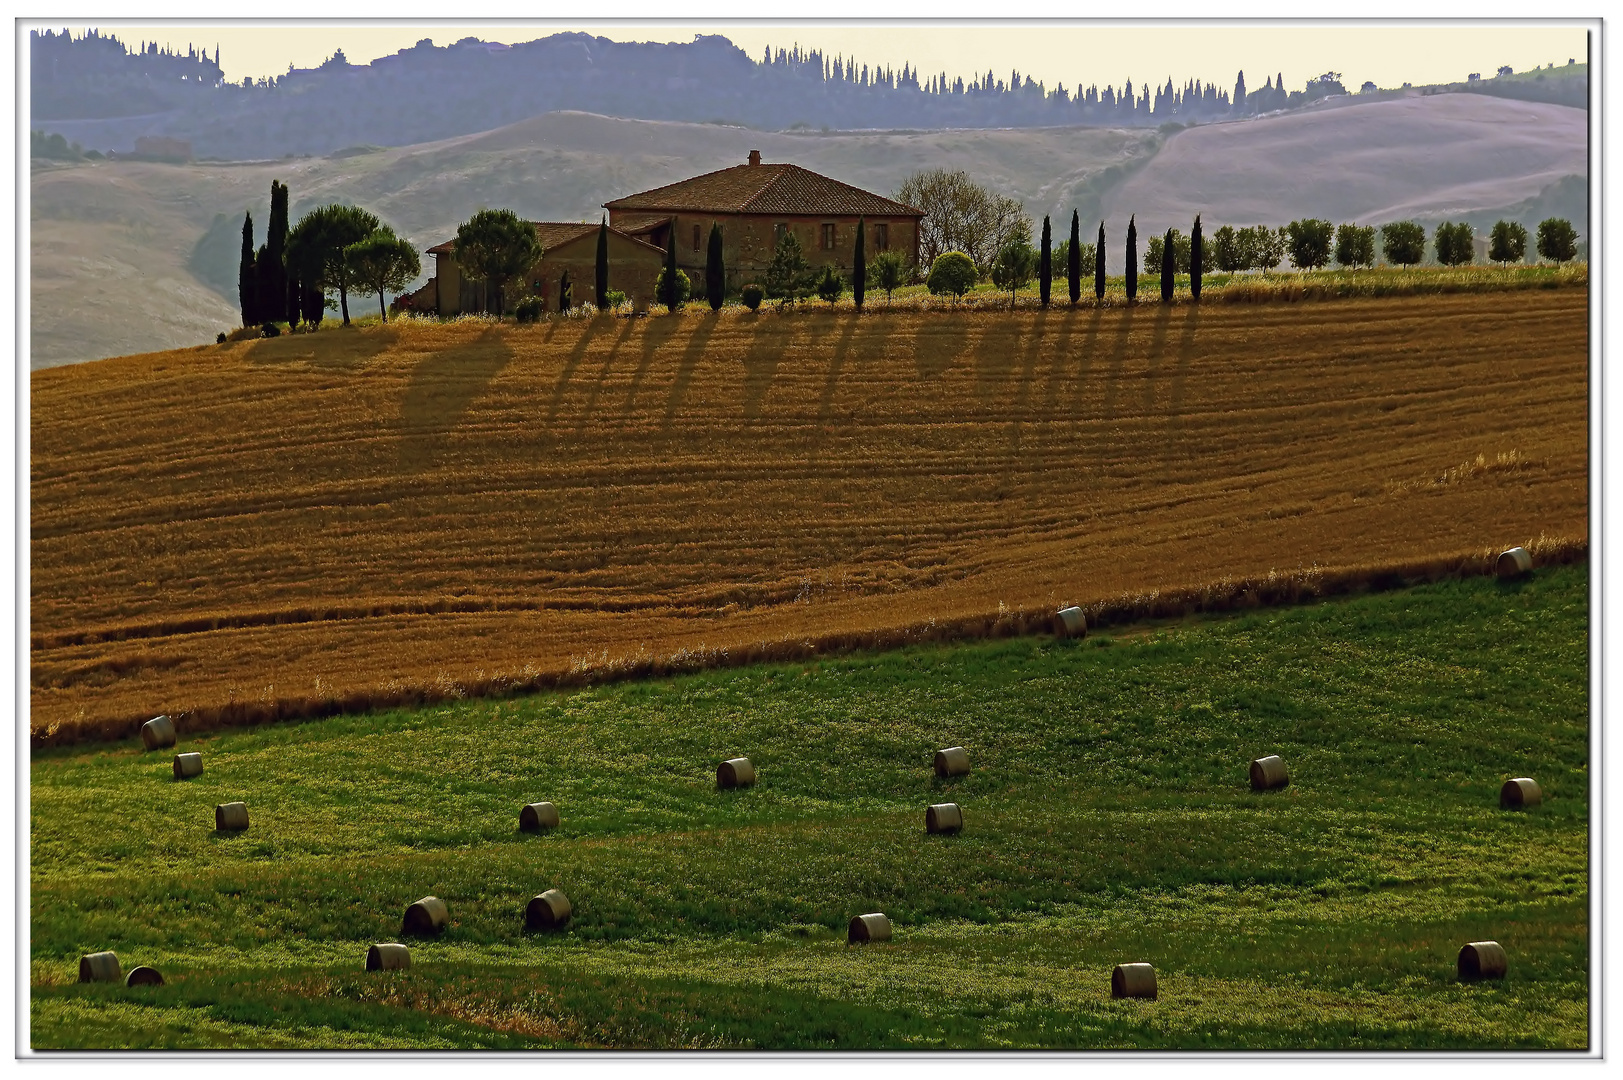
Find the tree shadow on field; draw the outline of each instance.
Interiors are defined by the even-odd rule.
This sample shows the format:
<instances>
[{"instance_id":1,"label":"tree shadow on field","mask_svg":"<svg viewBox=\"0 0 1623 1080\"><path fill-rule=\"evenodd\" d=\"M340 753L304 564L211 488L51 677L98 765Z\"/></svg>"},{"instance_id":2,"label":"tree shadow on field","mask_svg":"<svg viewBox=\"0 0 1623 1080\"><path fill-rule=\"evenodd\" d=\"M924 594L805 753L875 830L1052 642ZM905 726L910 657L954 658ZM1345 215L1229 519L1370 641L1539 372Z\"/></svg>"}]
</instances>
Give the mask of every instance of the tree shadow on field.
<instances>
[{"instance_id":1,"label":"tree shadow on field","mask_svg":"<svg viewBox=\"0 0 1623 1080\"><path fill-rule=\"evenodd\" d=\"M587 322L581 330L578 338L567 355L556 382L549 406L547 418L549 429L556 421L572 377L582 360L591 343L601 328L597 325L599 320L594 319ZM550 344L558 330L555 323L543 339L543 344Z\"/></svg>"},{"instance_id":2,"label":"tree shadow on field","mask_svg":"<svg viewBox=\"0 0 1623 1080\"><path fill-rule=\"evenodd\" d=\"M399 332L390 325L364 329L352 326L307 333L293 333L255 340L246 354L247 362L259 365L281 365L304 362L317 369L339 371L354 370L372 358L393 346L399 339Z\"/></svg>"},{"instance_id":3,"label":"tree shadow on field","mask_svg":"<svg viewBox=\"0 0 1623 1080\"><path fill-rule=\"evenodd\" d=\"M914 359L920 379L935 379L947 372L967 348L970 331L968 312L948 312L944 313L929 312L919 323L914 340Z\"/></svg>"},{"instance_id":4,"label":"tree shadow on field","mask_svg":"<svg viewBox=\"0 0 1623 1080\"><path fill-rule=\"evenodd\" d=\"M859 317L853 316L837 316L841 325L831 353L830 365L819 404L816 432L814 433L812 459L816 460L816 454L827 441L827 435L831 434L831 424L833 408L845 362L849 353ZM813 336L815 344L818 335L814 329ZM865 350L863 355L873 355Z\"/></svg>"},{"instance_id":5,"label":"tree shadow on field","mask_svg":"<svg viewBox=\"0 0 1623 1080\"><path fill-rule=\"evenodd\" d=\"M778 366L797 328L781 316L760 318L756 321L753 339L743 361L744 374L743 391L743 414L746 421L753 422L759 420L763 410L765 398L772 387Z\"/></svg>"},{"instance_id":6,"label":"tree shadow on field","mask_svg":"<svg viewBox=\"0 0 1623 1080\"><path fill-rule=\"evenodd\" d=\"M1156 379L1166 346L1172 311L1170 305L1161 305L1155 315L1147 358L1147 368L1145 378L1145 390L1143 408L1147 416L1152 412L1157 388Z\"/></svg>"},{"instance_id":7,"label":"tree shadow on field","mask_svg":"<svg viewBox=\"0 0 1623 1080\"><path fill-rule=\"evenodd\" d=\"M1123 365L1129 346L1137 307L1130 305L1124 309L1121 319L1116 328L1116 338L1106 375L1105 393L1102 408L1102 418L1109 421L1115 418L1115 409Z\"/></svg>"},{"instance_id":8,"label":"tree shadow on field","mask_svg":"<svg viewBox=\"0 0 1623 1080\"><path fill-rule=\"evenodd\" d=\"M511 360L514 354L498 330L490 328L469 344L429 355L414 368L401 402L401 466L407 472L419 472L431 466L435 454L472 403Z\"/></svg>"},{"instance_id":9,"label":"tree shadow on field","mask_svg":"<svg viewBox=\"0 0 1623 1080\"><path fill-rule=\"evenodd\" d=\"M669 431L689 391L696 368L708 349L708 344L721 318L715 311L699 317L697 327L691 331L677 368L668 399L661 430Z\"/></svg>"},{"instance_id":10,"label":"tree shadow on field","mask_svg":"<svg viewBox=\"0 0 1623 1080\"><path fill-rule=\"evenodd\" d=\"M1195 349L1195 339L1198 326L1199 304L1193 304L1188 307L1182 321L1177 349L1176 364L1171 385L1168 408L1169 422L1167 441L1168 451L1174 450L1182 432L1182 413L1188 373Z\"/></svg>"},{"instance_id":11,"label":"tree shadow on field","mask_svg":"<svg viewBox=\"0 0 1623 1080\"><path fill-rule=\"evenodd\" d=\"M990 405L1006 385L1018 362L1017 356L1023 343L1019 331L1019 324L1012 318L1007 321L997 319L986 325L970 351L975 373L976 398L983 406Z\"/></svg>"},{"instance_id":12,"label":"tree shadow on field","mask_svg":"<svg viewBox=\"0 0 1623 1080\"><path fill-rule=\"evenodd\" d=\"M1078 364L1071 408L1072 419L1080 419L1082 411L1082 400L1087 388L1087 380L1097 348L1100 327L1105 312L1101 306L1095 305L1087 320L1085 337L1078 351Z\"/></svg>"},{"instance_id":13,"label":"tree shadow on field","mask_svg":"<svg viewBox=\"0 0 1623 1080\"><path fill-rule=\"evenodd\" d=\"M579 435L583 433L591 419L604 386L612 372L615 360L622 346L630 335L632 320L627 319L625 325L609 345L608 351L597 378L593 382L585 403L576 416L575 435ZM602 329L607 329L607 323Z\"/></svg>"}]
</instances>

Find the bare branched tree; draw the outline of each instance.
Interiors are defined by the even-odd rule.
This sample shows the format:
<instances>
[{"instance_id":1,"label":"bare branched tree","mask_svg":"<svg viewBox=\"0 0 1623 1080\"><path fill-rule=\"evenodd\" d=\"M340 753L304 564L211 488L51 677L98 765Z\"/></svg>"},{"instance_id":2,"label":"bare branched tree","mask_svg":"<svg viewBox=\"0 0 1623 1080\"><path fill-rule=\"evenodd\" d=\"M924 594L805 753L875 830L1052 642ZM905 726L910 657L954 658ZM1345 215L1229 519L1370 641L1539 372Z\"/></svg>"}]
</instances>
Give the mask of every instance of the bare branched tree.
<instances>
[{"instance_id":1,"label":"bare branched tree","mask_svg":"<svg viewBox=\"0 0 1623 1080\"><path fill-rule=\"evenodd\" d=\"M908 176L895 195L896 200L925 212L920 225L920 266L929 267L937 256L947 251L960 251L969 256L981 272L988 273L1000 250L1016 235L1029 238L1033 226L1020 201L997 194L975 182L962 170L932 169Z\"/></svg>"}]
</instances>

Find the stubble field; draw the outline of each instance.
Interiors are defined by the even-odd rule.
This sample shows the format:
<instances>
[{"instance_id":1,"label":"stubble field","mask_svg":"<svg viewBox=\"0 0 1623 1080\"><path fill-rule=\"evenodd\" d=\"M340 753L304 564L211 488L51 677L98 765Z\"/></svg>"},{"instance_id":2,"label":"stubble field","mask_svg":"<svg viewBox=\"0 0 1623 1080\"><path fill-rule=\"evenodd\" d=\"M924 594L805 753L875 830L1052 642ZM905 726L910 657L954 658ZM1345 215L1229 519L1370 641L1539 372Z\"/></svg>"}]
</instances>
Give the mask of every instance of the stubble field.
<instances>
[{"instance_id":1,"label":"stubble field","mask_svg":"<svg viewBox=\"0 0 1623 1080\"><path fill-rule=\"evenodd\" d=\"M32 374L31 723L36 742L130 733L138 720L165 711L207 723L306 714L322 705L450 695L554 673L843 632L852 640L898 626L1024 611L1305 569L1370 567L1587 533L1587 289L1278 304L1004 313L738 314L556 321L537 327L408 324L135 356Z\"/></svg>"}]
</instances>

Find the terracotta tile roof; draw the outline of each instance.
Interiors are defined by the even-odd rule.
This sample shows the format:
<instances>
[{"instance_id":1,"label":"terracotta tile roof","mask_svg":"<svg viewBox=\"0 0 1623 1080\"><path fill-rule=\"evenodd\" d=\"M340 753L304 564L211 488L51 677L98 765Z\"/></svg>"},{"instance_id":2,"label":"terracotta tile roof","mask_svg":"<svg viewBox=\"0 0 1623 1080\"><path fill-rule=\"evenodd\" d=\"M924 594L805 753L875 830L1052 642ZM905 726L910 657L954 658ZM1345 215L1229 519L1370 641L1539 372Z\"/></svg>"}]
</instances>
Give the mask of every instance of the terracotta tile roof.
<instances>
[{"instance_id":1,"label":"terracotta tile roof","mask_svg":"<svg viewBox=\"0 0 1623 1080\"><path fill-rule=\"evenodd\" d=\"M681 211L719 213L923 217L922 211L788 163L735 166L602 204L615 211Z\"/></svg>"},{"instance_id":2,"label":"terracotta tile roof","mask_svg":"<svg viewBox=\"0 0 1623 1080\"><path fill-rule=\"evenodd\" d=\"M613 227L623 232L638 234L650 231L669 222L672 217L668 214L621 214Z\"/></svg>"},{"instance_id":3,"label":"terracotta tile roof","mask_svg":"<svg viewBox=\"0 0 1623 1080\"><path fill-rule=\"evenodd\" d=\"M599 224L574 222L531 222L545 252L590 234L595 234L599 228ZM653 248L663 256L665 250L650 244L617 225L610 227L610 232L618 233L631 242ZM429 255L451 254L454 247L454 239L426 249Z\"/></svg>"}]
</instances>

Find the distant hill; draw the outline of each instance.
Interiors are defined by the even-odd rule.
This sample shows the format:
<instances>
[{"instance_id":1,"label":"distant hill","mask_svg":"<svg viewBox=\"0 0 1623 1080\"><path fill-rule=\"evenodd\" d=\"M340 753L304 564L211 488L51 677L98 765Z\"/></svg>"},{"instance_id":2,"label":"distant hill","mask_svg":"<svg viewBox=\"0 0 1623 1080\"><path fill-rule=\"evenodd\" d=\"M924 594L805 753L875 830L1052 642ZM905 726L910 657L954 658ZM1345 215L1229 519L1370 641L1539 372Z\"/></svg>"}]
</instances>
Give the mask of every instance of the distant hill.
<instances>
[{"instance_id":1,"label":"distant hill","mask_svg":"<svg viewBox=\"0 0 1623 1080\"><path fill-rule=\"evenodd\" d=\"M346 200L368 207L423 248L451 237L458 223L481 207L508 207L535 219L596 220L610 199L743 161L751 148L770 161L791 161L879 193L892 193L906 175L924 167L953 166L1024 202L1036 222L1047 212L1061 237L1078 208L1090 241L1100 215L1109 215L1110 267L1119 272L1126 217L1137 213L1141 238L1203 213L1206 225L1280 223L1305 215L1373 223L1408 216L1449 215L1482 224L1501 214L1531 223L1553 213L1572 218L1586 241L1587 125L1582 111L1476 95L1438 95L1314 110L1162 134L1154 130L1069 128L919 132L771 134L728 126L614 119L582 113L553 113L477 134L388 150L356 146L329 157L249 164L112 162L40 165L32 175L32 364L37 367L208 341L238 320L236 276L242 214L251 208L262 241L271 179L290 185L293 217L322 202Z\"/></svg>"}]
</instances>

